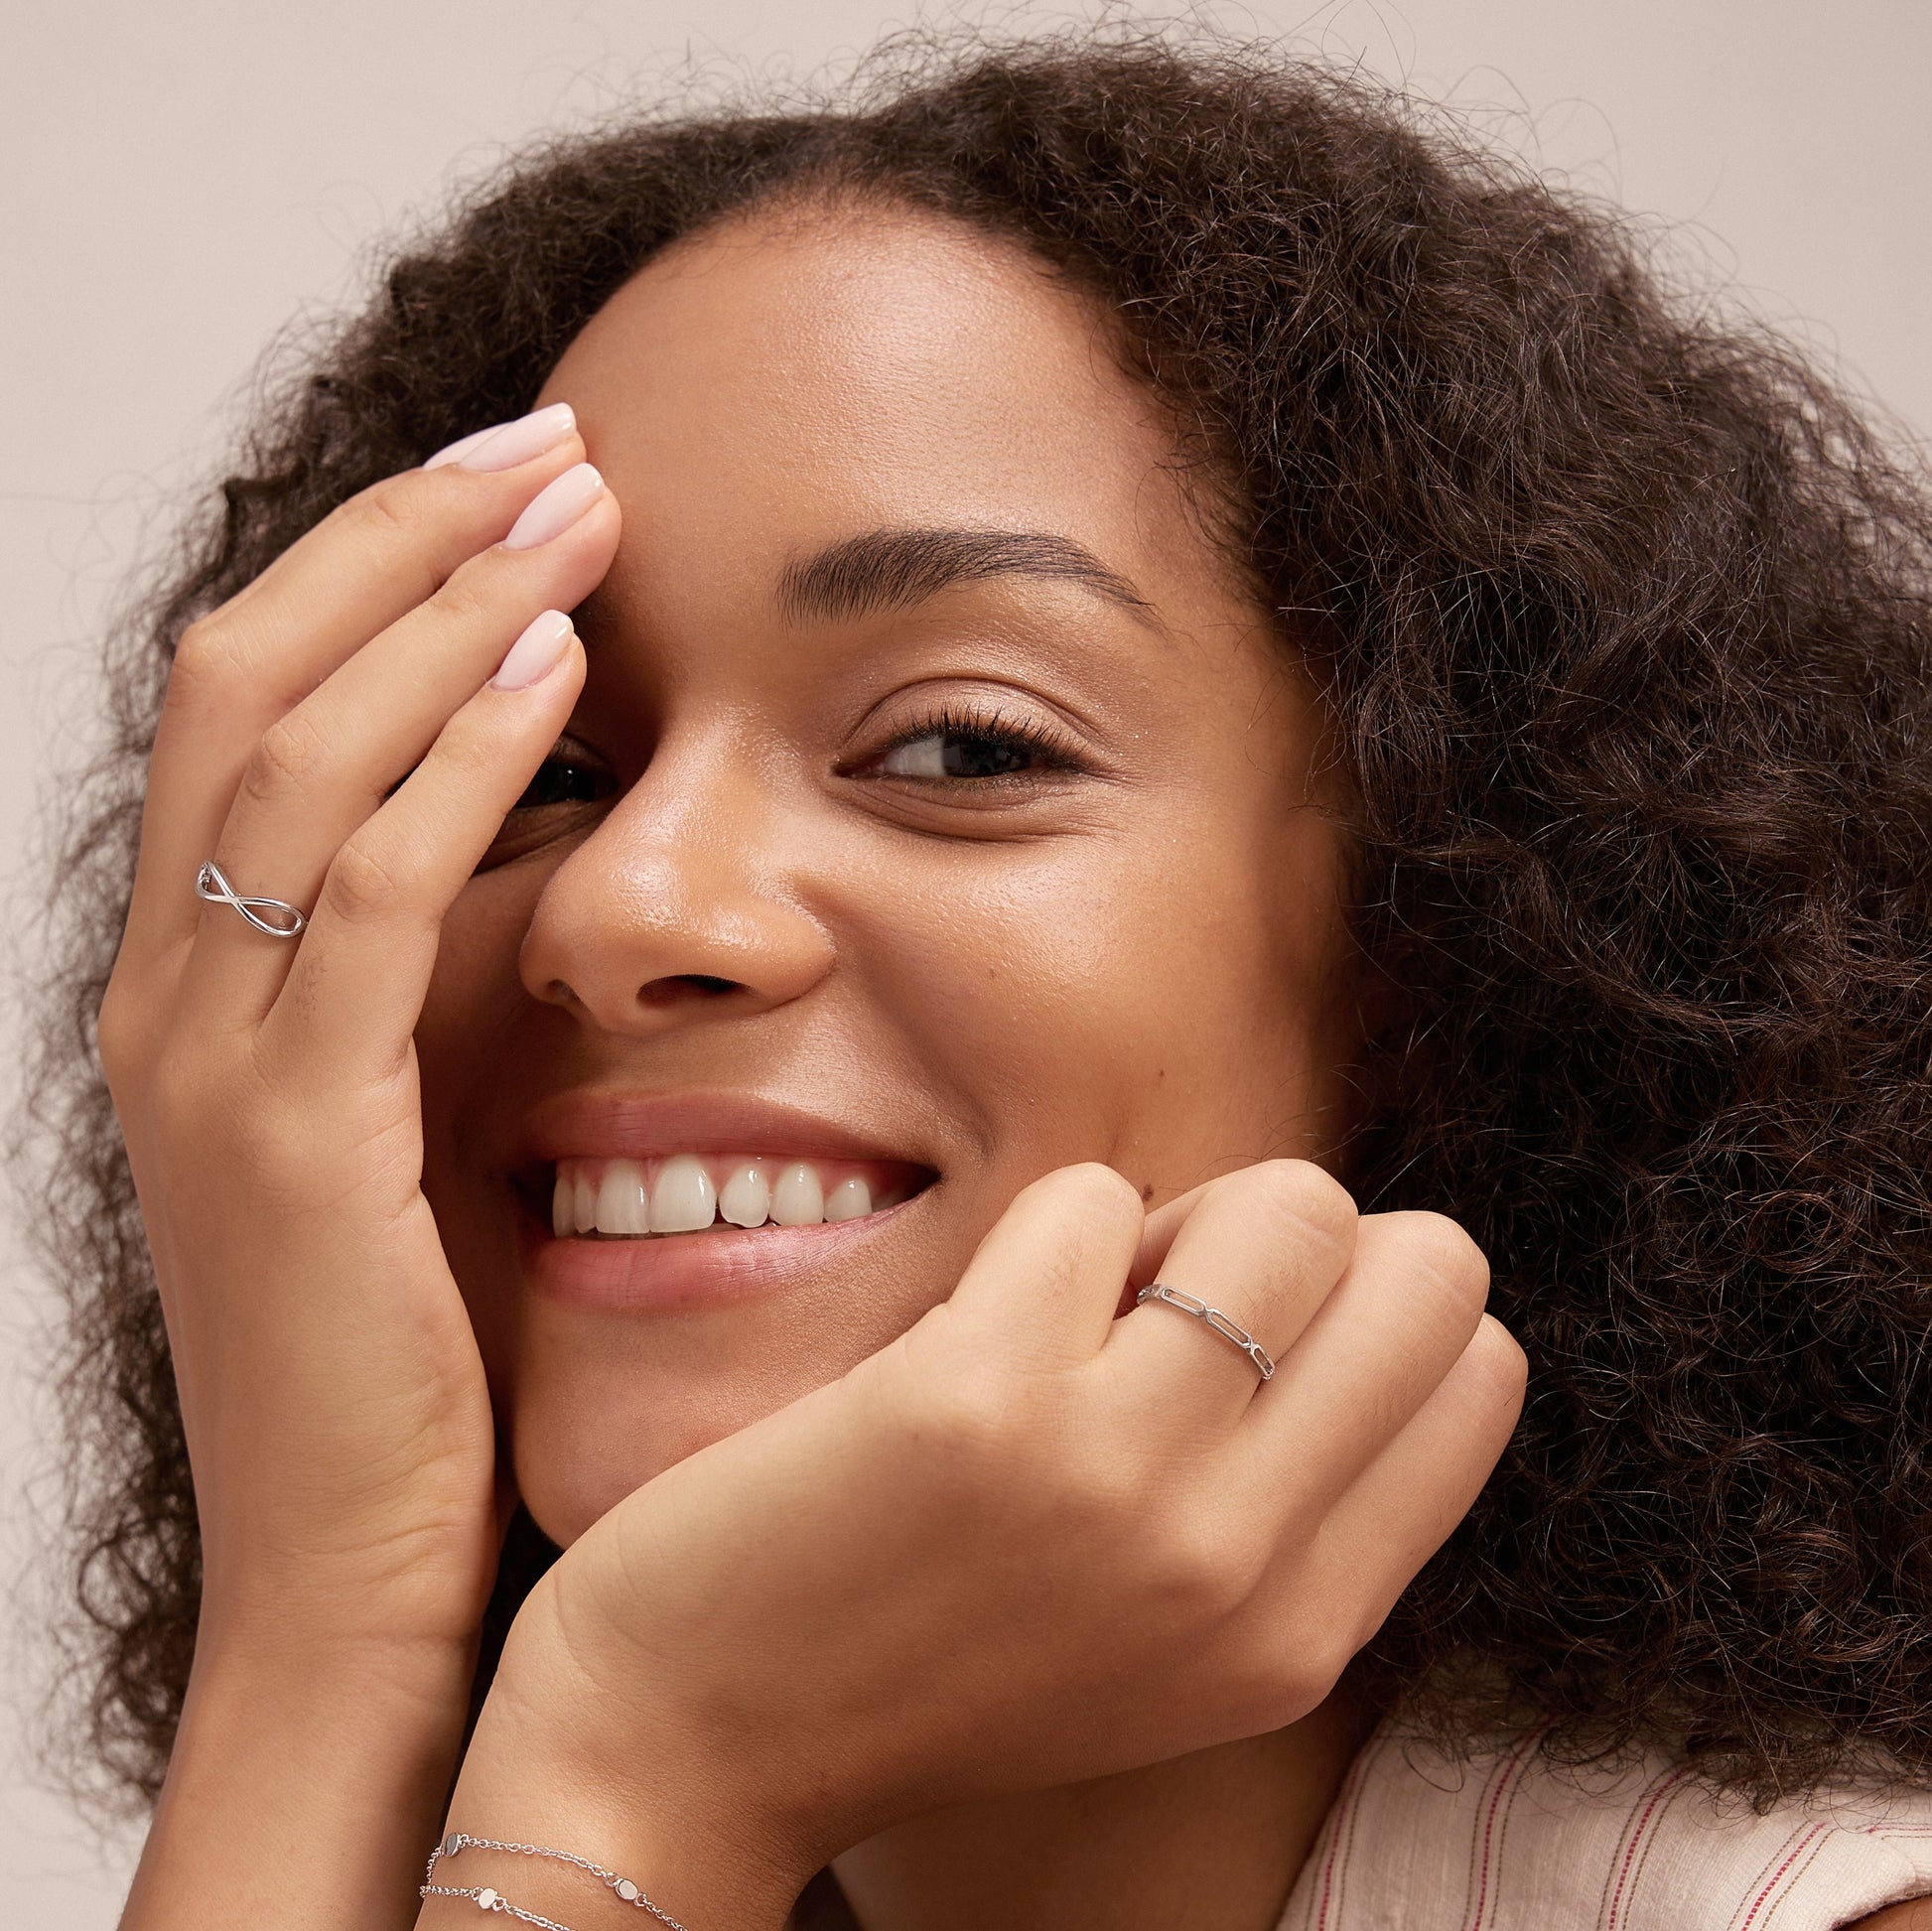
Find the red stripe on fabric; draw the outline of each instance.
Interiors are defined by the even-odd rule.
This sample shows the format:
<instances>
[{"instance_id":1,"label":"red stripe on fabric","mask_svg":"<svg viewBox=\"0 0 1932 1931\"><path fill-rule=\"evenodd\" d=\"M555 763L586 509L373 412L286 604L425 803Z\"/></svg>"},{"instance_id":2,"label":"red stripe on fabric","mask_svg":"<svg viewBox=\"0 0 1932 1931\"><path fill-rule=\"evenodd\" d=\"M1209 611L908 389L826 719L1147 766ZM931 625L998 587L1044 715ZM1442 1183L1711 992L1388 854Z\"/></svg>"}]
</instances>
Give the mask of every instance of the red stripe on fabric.
<instances>
[{"instance_id":1,"label":"red stripe on fabric","mask_svg":"<svg viewBox=\"0 0 1932 1931\"><path fill-rule=\"evenodd\" d=\"M1766 1882L1738 1927L1738 1931L1748 1931L1759 1911L1802 1851L1830 1828L1821 1822L1815 1825L1798 1841L1777 1869Z\"/></svg>"},{"instance_id":2,"label":"red stripe on fabric","mask_svg":"<svg viewBox=\"0 0 1932 1931\"><path fill-rule=\"evenodd\" d=\"M1372 1746L1360 1753L1350 1770L1337 1800L1331 1838L1322 1873L1315 1931L1327 1931L1335 1870L1344 1840L1344 1827L1352 1833L1352 1809L1365 1775Z\"/></svg>"},{"instance_id":3,"label":"red stripe on fabric","mask_svg":"<svg viewBox=\"0 0 1932 1931\"><path fill-rule=\"evenodd\" d=\"M1631 1866L1644 1841L1644 1835L1665 1795L1692 1772L1687 1768L1679 1768L1657 1785L1638 1817L1619 1869L1603 1931L1616 1931L1616 1924Z\"/></svg>"},{"instance_id":4,"label":"red stripe on fabric","mask_svg":"<svg viewBox=\"0 0 1932 1931\"><path fill-rule=\"evenodd\" d=\"M1491 1794L1483 1821L1477 1896L1473 1913L1468 1922L1467 1931L1481 1931L1487 1899L1493 1834L1498 1806L1527 1754L1538 1744L1541 1731L1531 1734L1522 1742L1507 1763Z\"/></svg>"}]
</instances>

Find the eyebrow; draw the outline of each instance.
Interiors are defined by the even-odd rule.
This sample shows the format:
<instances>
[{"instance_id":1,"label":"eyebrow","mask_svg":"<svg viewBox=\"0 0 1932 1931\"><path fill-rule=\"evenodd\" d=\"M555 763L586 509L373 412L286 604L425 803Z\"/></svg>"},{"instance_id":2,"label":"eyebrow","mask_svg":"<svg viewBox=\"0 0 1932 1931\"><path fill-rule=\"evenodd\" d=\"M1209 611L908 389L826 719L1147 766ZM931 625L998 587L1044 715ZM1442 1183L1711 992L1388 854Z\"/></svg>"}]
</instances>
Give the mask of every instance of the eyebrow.
<instances>
[{"instance_id":1,"label":"eyebrow","mask_svg":"<svg viewBox=\"0 0 1932 1931\"><path fill-rule=\"evenodd\" d=\"M1073 584L1125 610L1145 623L1160 627L1151 606L1131 582L1075 540L1055 534L1003 528L879 528L833 543L814 555L788 564L780 576L777 599L781 614L791 621L831 621L911 609L953 586L1006 577L1041 579Z\"/></svg>"}]
</instances>

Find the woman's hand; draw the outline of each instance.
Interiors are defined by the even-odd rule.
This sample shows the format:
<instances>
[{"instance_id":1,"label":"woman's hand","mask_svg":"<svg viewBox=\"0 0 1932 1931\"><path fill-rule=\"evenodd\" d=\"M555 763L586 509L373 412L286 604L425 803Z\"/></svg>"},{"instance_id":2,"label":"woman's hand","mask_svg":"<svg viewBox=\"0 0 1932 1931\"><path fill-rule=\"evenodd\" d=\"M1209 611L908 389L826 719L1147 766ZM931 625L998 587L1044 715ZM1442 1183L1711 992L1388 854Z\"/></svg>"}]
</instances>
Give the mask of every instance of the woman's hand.
<instances>
[{"instance_id":1,"label":"woman's hand","mask_svg":"<svg viewBox=\"0 0 1932 1931\"><path fill-rule=\"evenodd\" d=\"M565 617L607 571L618 538L619 514L561 406L525 419L455 461L389 479L341 507L181 641L153 756L130 920L100 1016L101 1054L127 1144L156 1269L195 1482L205 1595L183 1744L204 1736L213 1708L296 1713L311 1685L310 1749L349 1723L357 1695L380 1724L386 1669L439 1707L453 1759L476 1629L491 1583L498 1539L490 1405L477 1345L420 1183L422 1137L413 1034L447 910L560 732L582 686L583 656ZM197 898L197 870L211 858L236 891L313 908L296 943L255 930L229 905ZM208 1745L245 1760L248 1731Z\"/></svg>"},{"instance_id":2,"label":"woman's hand","mask_svg":"<svg viewBox=\"0 0 1932 1931\"><path fill-rule=\"evenodd\" d=\"M804 1876L838 1852L904 1816L979 1796L1087 1778L1286 1724L1312 1710L1472 1500L1514 1427L1524 1384L1521 1350L1482 1310L1488 1270L1466 1235L1434 1214L1358 1216L1345 1191L1312 1166L1276 1161L1212 1182L1146 1218L1129 1183L1098 1166L1064 1170L1028 1188L990 1234L952 1298L842 1380L678 1464L622 1502L565 1554L521 1614L455 1795L453 1829L561 1845L615 1865L695 1928L775 1924ZM1224 1311L1278 1356L1268 1384L1230 1342L1158 1303L1116 1312L1156 1276ZM519 1866L512 1895L544 1880Z\"/></svg>"}]
</instances>

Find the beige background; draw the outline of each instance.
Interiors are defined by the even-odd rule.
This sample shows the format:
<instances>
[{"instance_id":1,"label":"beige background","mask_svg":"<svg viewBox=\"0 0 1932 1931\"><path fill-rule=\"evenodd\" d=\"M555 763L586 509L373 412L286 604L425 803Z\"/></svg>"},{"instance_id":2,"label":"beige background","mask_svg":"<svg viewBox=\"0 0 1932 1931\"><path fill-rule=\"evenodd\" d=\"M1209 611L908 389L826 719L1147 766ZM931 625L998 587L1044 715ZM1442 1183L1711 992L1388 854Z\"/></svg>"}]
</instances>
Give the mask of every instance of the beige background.
<instances>
[{"instance_id":1,"label":"beige background","mask_svg":"<svg viewBox=\"0 0 1932 1931\"><path fill-rule=\"evenodd\" d=\"M335 0L309 8L241 0L10 0L0 135L0 363L8 377L0 460L0 887L17 893L36 795L83 746L91 692L86 652L111 593L184 486L215 463L259 349L278 331L350 295L371 243L529 132L598 115L686 62L722 78L773 67L808 73L915 14L869 0ZM1921 0L1353 0L1311 10L1280 3L1217 15L1455 100L1535 163L1657 218L1693 275L1785 327L1917 433L1932 432L1932 8ZM125 1835L96 1839L36 1782L27 1746L39 1649L31 1589L12 1612L0 1709L0 1915L17 1924L84 1931L113 1924L133 1850ZM49 1303L8 1241L0 1251L0 1576L19 1572L36 1544L36 1469L46 1469L48 1420L30 1371Z\"/></svg>"}]
</instances>

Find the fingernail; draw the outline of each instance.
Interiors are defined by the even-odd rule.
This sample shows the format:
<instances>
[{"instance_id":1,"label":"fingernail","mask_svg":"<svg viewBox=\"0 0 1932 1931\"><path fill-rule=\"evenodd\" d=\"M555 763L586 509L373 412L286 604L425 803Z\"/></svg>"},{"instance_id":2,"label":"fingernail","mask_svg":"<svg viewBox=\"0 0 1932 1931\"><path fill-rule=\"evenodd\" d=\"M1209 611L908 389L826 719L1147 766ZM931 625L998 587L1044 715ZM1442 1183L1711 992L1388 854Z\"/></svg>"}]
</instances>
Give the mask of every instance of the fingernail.
<instances>
[{"instance_id":1,"label":"fingernail","mask_svg":"<svg viewBox=\"0 0 1932 1931\"><path fill-rule=\"evenodd\" d=\"M423 467L427 470L454 464L476 472L495 472L515 467L550 450L572 433L576 426L574 411L568 403L554 403L506 424L492 425L457 441L436 454Z\"/></svg>"},{"instance_id":2,"label":"fingernail","mask_svg":"<svg viewBox=\"0 0 1932 1931\"><path fill-rule=\"evenodd\" d=\"M425 470L432 470L456 463L465 455L487 439L494 436L505 425L491 425L468 435L448 445L427 460L421 467Z\"/></svg>"},{"instance_id":3,"label":"fingernail","mask_svg":"<svg viewBox=\"0 0 1932 1931\"><path fill-rule=\"evenodd\" d=\"M504 540L504 547L513 550L533 548L552 540L576 522L600 497L605 487L600 474L590 463L575 465L541 490L518 517Z\"/></svg>"},{"instance_id":4,"label":"fingernail","mask_svg":"<svg viewBox=\"0 0 1932 1931\"><path fill-rule=\"evenodd\" d=\"M571 618L561 612L549 609L533 620L517 637L489 682L492 688L511 690L524 689L540 681L560 660L572 631Z\"/></svg>"}]
</instances>

